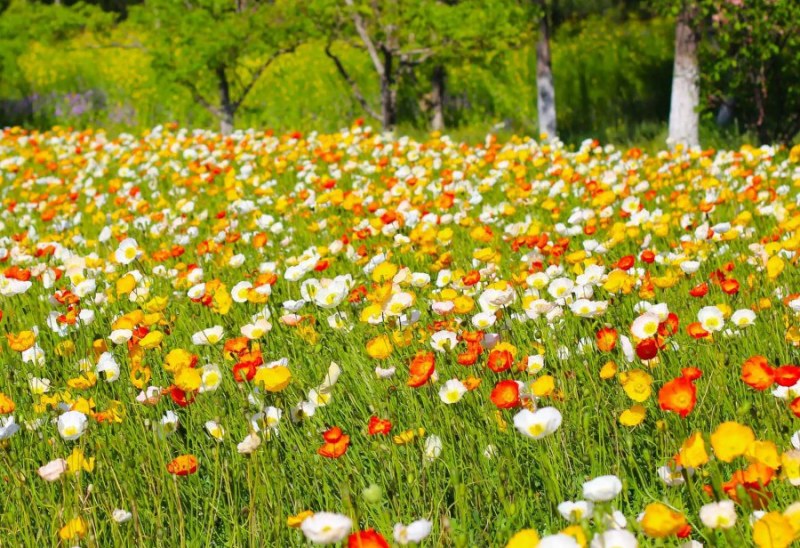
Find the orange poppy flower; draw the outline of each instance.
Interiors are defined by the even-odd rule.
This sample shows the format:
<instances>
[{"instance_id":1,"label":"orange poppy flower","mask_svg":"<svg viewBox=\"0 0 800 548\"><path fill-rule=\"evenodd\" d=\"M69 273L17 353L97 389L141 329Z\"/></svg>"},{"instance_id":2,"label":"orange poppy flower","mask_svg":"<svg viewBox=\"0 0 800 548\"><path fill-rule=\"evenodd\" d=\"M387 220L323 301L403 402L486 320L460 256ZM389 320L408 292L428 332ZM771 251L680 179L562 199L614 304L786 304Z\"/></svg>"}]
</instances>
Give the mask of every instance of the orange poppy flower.
<instances>
[{"instance_id":1,"label":"orange poppy flower","mask_svg":"<svg viewBox=\"0 0 800 548\"><path fill-rule=\"evenodd\" d=\"M775 370L767 362L766 358L762 356L753 356L744 362L742 366L742 372L741 377L744 382L754 389L761 391L765 390L772 386L775 380Z\"/></svg>"},{"instance_id":2,"label":"orange poppy flower","mask_svg":"<svg viewBox=\"0 0 800 548\"><path fill-rule=\"evenodd\" d=\"M696 339L711 338L711 334L703 328L700 322L691 322L687 327L687 331L689 335Z\"/></svg>"},{"instance_id":3,"label":"orange poppy flower","mask_svg":"<svg viewBox=\"0 0 800 548\"><path fill-rule=\"evenodd\" d=\"M408 386L416 388L425 384L432 375L435 369L435 358L433 352L418 352L410 365L410 376L407 382Z\"/></svg>"},{"instance_id":4,"label":"orange poppy flower","mask_svg":"<svg viewBox=\"0 0 800 548\"><path fill-rule=\"evenodd\" d=\"M389 420L381 419L376 416L372 416L369 421L368 430L369 435L373 435L382 434L387 435L391 432L392 424Z\"/></svg>"},{"instance_id":5,"label":"orange poppy flower","mask_svg":"<svg viewBox=\"0 0 800 548\"><path fill-rule=\"evenodd\" d=\"M466 379L465 378L462 382L469 392L470 391L475 390L481 385L482 379L469 375Z\"/></svg>"},{"instance_id":6,"label":"orange poppy flower","mask_svg":"<svg viewBox=\"0 0 800 548\"><path fill-rule=\"evenodd\" d=\"M350 443L350 437L344 434L339 427L332 427L322 434L325 442L318 450L318 454L324 457L331 458L338 458L345 454Z\"/></svg>"},{"instance_id":7,"label":"orange poppy flower","mask_svg":"<svg viewBox=\"0 0 800 548\"><path fill-rule=\"evenodd\" d=\"M513 380L504 380L497 383L491 393L490 399L499 409L507 409L514 408L520 405L519 386L517 382Z\"/></svg>"},{"instance_id":8,"label":"orange poppy flower","mask_svg":"<svg viewBox=\"0 0 800 548\"><path fill-rule=\"evenodd\" d=\"M482 331L466 331L461 334L461 339L468 343L479 343L483 340L484 334Z\"/></svg>"},{"instance_id":9,"label":"orange poppy flower","mask_svg":"<svg viewBox=\"0 0 800 548\"><path fill-rule=\"evenodd\" d=\"M0 392L0 414L6 414L13 413L16 408L15 404L11 398L4 394Z\"/></svg>"},{"instance_id":10,"label":"orange poppy flower","mask_svg":"<svg viewBox=\"0 0 800 548\"><path fill-rule=\"evenodd\" d=\"M660 408L666 411L672 411L678 413L683 419L692 411L696 403L696 388L691 381L683 377L678 377L665 384L659 391L658 397Z\"/></svg>"},{"instance_id":11,"label":"orange poppy flower","mask_svg":"<svg viewBox=\"0 0 800 548\"><path fill-rule=\"evenodd\" d=\"M605 327L598 330L596 334L596 339L598 350L605 352L610 352L615 348L618 338L618 334L615 329Z\"/></svg>"},{"instance_id":12,"label":"orange poppy flower","mask_svg":"<svg viewBox=\"0 0 800 548\"><path fill-rule=\"evenodd\" d=\"M688 379L686 380L693 381L699 379L702 375L702 371L695 367L686 367L681 370L682 377Z\"/></svg>"},{"instance_id":13,"label":"orange poppy flower","mask_svg":"<svg viewBox=\"0 0 800 548\"><path fill-rule=\"evenodd\" d=\"M752 463L746 469L735 472L730 480L722 484L722 488L726 495L735 502L740 503L738 495L739 493L737 488L741 485L751 499L754 509L759 509L765 507L772 495L766 489L774 476L774 470L760 463Z\"/></svg>"},{"instance_id":14,"label":"orange poppy flower","mask_svg":"<svg viewBox=\"0 0 800 548\"><path fill-rule=\"evenodd\" d=\"M738 293L740 286L739 282L732 278L723 281L720 286L723 291L727 294L732 295Z\"/></svg>"},{"instance_id":15,"label":"orange poppy flower","mask_svg":"<svg viewBox=\"0 0 800 548\"><path fill-rule=\"evenodd\" d=\"M509 350L493 350L489 353L488 362L488 366L493 372L498 373L508 370L513 363L513 356Z\"/></svg>"},{"instance_id":16,"label":"orange poppy flower","mask_svg":"<svg viewBox=\"0 0 800 548\"><path fill-rule=\"evenodd\" d=\"M167 466L168 472L173 475L182 476L193 474L198 470L198 459L193 455L187 454L176 457Z\"/></svg>"},{"instance_id":17,"label":"orange poppy flower","mask_svg":"<svg viewBox=\"0 0 800 548\"><path fill-rule=\"evenodd\" d=\"M224 344L223 349L226 354L240 355L247 350L249 341L247 337L241 336L243 337L237 337L227 340Z\"/></svg>"}]
</instances>

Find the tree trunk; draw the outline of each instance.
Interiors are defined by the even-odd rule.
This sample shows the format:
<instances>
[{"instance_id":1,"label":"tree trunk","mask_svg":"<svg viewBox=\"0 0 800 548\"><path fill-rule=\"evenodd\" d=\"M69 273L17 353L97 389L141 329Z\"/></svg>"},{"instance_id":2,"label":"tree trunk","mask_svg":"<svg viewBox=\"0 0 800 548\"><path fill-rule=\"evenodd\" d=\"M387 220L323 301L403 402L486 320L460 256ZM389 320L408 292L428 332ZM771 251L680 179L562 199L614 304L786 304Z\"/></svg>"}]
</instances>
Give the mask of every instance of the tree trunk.
<instances>
[{"instance_id":1,"label":"tree trunk","mask_svg":"<svg viewBox=\"0 0 800 548\"><path fill-rule=\"evenodd\" d=\"M443 131L445 126L444 115L445 81L445 68L441 65L436 65L433 70L432 81L432 87L431 106L433 111L433 115L431 121L431 128L435 131Z\"/></svg>"},{"instance_id":2,"label":"tree trunk","mask_svg":"<svg viewBox=\"0 0 800 548\"><path fill-rule=\"evenodd\" d=\"M229 83L225 71L224 67L218 67L216 71L218 81L220 97L219 115L220 127L220 132L224 135L228 135L234 131L234 123L235 107L231 99Z\"/></svg>"},{"instance_id":3,"label":"tree trunk","mask_svg":"<svg viewBox=\"0 0 800 548\"><path fill-rule=\"evenodd\" d=\"M550 31L546 11L542 15L540 20L538 41L536 47L536 55L537 65L536 69L537 91L537 105L539 125L539 132L547 139L553 139L557 137L555 93L553 79L549 39ZM544 1L539 3L544 9Z\"/></svg>"},{"instance_id":4,"label":"tree trunk","mask_svg":"<svg viewBox=\"0 0 800 548\"><path fill-rule=\"evenodd\" d=\"M672 145L681 144L688 147L699 147L699 72L697 54L699 36L693 26L692 13L689 8L684 8L679 15L676 24L674 65L669 122L669 134L668 139Z\"/></svg>"},{"instance_id":5,"label":"tree trunk","mask_svg":"<svg viewBox=\"0 0 800 548\"><path fill-rule=\"evenodd\" d=\"M220 123L220 133L223 135L230 135L234 130L234 113L229 111L224 110L221 112Z\"/></svg>"},{"instance_id":6,"label":"tree trunk","mask_svg":"<svg viewBox=\"0 0 800 548\"><path fill-rule=\"evenodd\" d=\"M396 124L397 118L397 92L395 83L393 61L393 56L390 51L385 50L383 56L383 73L381 77L381 116L383 129L387 131L393 130Z\"/></svg>"}]
</instances>

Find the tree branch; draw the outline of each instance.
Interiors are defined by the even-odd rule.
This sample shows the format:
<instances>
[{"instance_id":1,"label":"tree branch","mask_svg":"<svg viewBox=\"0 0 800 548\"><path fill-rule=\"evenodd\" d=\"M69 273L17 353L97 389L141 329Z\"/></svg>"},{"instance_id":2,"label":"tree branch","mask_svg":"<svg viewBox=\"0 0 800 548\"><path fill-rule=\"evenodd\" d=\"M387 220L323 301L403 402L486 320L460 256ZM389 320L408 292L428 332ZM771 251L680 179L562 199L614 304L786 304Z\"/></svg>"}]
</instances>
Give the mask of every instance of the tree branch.
<instances>
[{"instance_id":1,"label":"tree branch","mask_svg":"<svg viewBox=\"0 0 800 548\"><path fill-rule=\"evenodd\" d=\"M253 88L263 73L273 61L282 55L294 52L296 48L294 45L288 48L278 50L269 57L265 62L260 65L252 75L250 82L245 86L238 100L233 103L234 110L237 110L242 103Z\"/></svg>"},{"instance_id":2,"label":"tree branch","mask_svg":"<svg viewBox=\"0 0 800 548\"><path fill-rule=\"evenodd\" d=\"M366 47L373 64L380 77L384 77L385 70L376 46L367 32L363 19L354 7L353 0L345 0L346 5L352 9L352 17L357 33Z\"/></svg>"},{"instance_id":3,"label":"tree branch","mask_svg":"<svg viewBox=\"0 0 800 548\"><path fill-rule=\"evenodd\" d=\"M369 104L363 95L358 85L347 72L341 61L331 50L332 43L328 43L325 48L325 53L334 63L338 72L343 79L350 87L353 94L357 101L369 116L377 120L381 120L381 118L378 114Z\"/></svg>"},{"instance_id":4,"label":"tree branch","mask_svg":"<svg viewBox=\"0 0 800 548\"><path fill-rule=\"evenodd\" d=\"M194 100L217 118L221 118L222 114L220 110L202 96L193 83L187 80L179 79L178 83L186 87L190 92Z\"/></svg>"}]
</instances>

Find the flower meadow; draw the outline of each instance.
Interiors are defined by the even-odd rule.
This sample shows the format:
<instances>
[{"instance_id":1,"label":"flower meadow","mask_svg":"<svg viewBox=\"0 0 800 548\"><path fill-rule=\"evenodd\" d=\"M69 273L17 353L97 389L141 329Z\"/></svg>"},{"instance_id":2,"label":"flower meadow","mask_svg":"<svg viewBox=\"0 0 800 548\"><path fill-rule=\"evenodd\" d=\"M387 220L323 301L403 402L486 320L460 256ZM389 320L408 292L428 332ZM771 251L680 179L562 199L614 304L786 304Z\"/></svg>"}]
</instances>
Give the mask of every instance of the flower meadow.
<instances>
[{"instance_id":1,"label":"flower meadow","mask_svg":"<svg viewBox=\"0 0 800 548\"><path fill-rule=\"evenodd\" d=\"M286 546L472 546L625 548L639 546L790 546L800 535L800 281L796 266L800 244L800 147L643 153L586 141L577 149L525 138L464 144L434 133L425 142L382 134L359 123L334 135L240 131L228 136L164 125L138 136L58 129L40 133L7 128L0 139L0 320L3 373L0 382L0 475L4 489L0 533L8 545Z\"/></svg>"}]
</instances>

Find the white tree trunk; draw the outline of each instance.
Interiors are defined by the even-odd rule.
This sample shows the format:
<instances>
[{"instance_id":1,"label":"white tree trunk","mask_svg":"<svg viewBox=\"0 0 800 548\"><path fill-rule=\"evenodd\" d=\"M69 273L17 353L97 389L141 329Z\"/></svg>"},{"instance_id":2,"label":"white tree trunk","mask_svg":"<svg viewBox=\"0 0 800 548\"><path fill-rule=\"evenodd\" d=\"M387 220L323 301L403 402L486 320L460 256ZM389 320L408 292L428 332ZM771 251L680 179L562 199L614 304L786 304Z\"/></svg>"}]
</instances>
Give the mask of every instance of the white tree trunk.
<instances>
[{"instance_id":1,"label":"white tree trunk","mask_svg":"<svg viewBox=\"0 0 800 548\"><path fill-rule=\"evenodd\" d=\"M220 133L223 135L230 135L234 130L234 117L233 113L229 112L223 112L220 118Z\"/></svg>"},{"instance_id":2,"label":"white tree trunk","mask_svg":"<svg viewBox=\"0 0 800 548\"><path fill-rule=\"evenodd\" d=\"M685 8L679 15L676 26L675 51L669 123L669 133L668 138L671 145L681 144L688 147L699 147L699 115L698 111L699 103L699 71L697 58L698 36L693 27L690 14Z\"/></svg>"},{"instance_id":3,"label":"white tree trunk","mask_svg":"<svg viewBox=\"0 0 800 548\"><path fill-rule=\"evenodd\" d=\"M433 69L432 82L432 91L431 98L433 114L431 121L431 129L434 131L443 131L445 126L444 113L445 87L445 69L443 65L438 65Z\"/></svg>"},{"instance_id":4,"label":"white tree trunk","mask_svg":"<svg viewBox=\"0 0 800 548\"><path fill-rule=\"evenodd\" d=\"M539 35L536 48L537 66L536 72L537 90L537 104L539 127L540 134L545 134L548 140L557 138L555 93L551 63L549 36L549 27L546 14L542 14L539 31Z\"/></svg>"}]
</instances>

